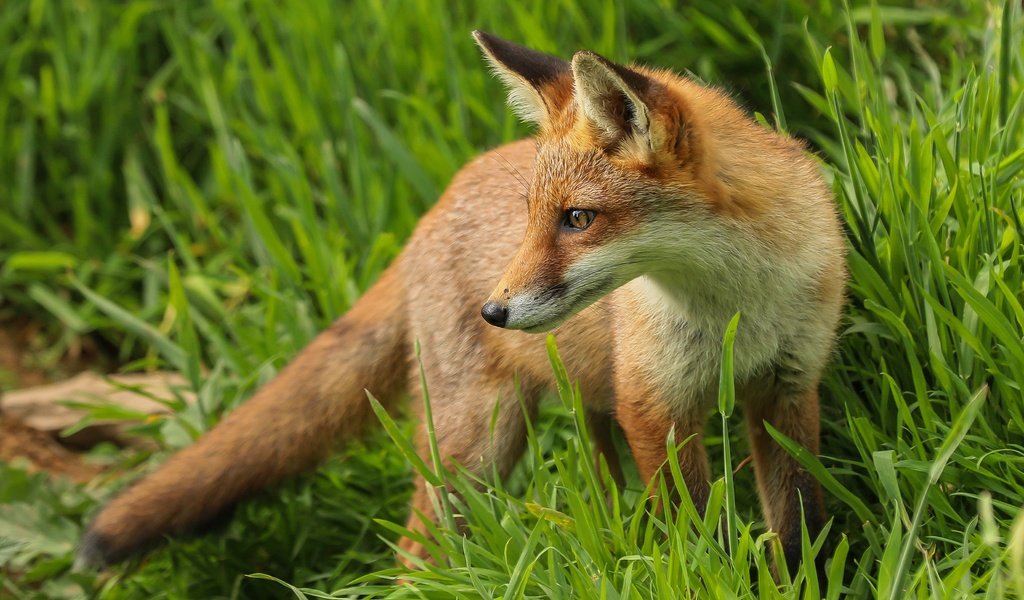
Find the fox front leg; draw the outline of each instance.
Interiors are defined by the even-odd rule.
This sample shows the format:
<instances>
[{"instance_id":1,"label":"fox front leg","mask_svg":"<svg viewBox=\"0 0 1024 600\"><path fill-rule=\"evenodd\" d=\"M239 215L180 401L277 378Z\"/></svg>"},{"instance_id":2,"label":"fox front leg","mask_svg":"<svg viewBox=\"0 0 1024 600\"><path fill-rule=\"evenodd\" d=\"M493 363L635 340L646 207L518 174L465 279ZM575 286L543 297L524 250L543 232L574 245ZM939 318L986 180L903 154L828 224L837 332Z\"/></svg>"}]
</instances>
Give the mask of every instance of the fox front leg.
<instances>
[{"instance_id":1,"label":"fox front leg","mask_svg":"<svg viewBox=\"0 0 1024 600\"><path fill-rule=\"evenodd\" d=\"M651 393L643 393L639 387L629 386L628 390L617 391L616 415L632 452L641 478L645 482L650 482L660 475L665 476L667 482L671 483L666 443L670 433L674 430L674 439L683 445L678 447L677 456L685 485L699 513L703 514L708 500L710 469L703 441L703 420L698 410L690 411L681 415L673 415L666 404Z\"/></svg>"},{"instance_id":2,"label":"fox front leg","mask_svg":"<svg viewBox=\"0 0 1024 600\"><path fill-rule=\"evenodd\" d=\"M770 393L758 395L747 402L745 411L759 494L765 519L769 528L779 536L786 565L792 572L801 561L801 514L812 542L818 535L827 521L819 482L771 438L765 427L767 423L814 454L819 452L820 429L817 384L798 390L777 386ZM818 560L819 582L823 571L823 551ZM776 570L780 561L776 558Z\"/></svg>"}]
</instances>

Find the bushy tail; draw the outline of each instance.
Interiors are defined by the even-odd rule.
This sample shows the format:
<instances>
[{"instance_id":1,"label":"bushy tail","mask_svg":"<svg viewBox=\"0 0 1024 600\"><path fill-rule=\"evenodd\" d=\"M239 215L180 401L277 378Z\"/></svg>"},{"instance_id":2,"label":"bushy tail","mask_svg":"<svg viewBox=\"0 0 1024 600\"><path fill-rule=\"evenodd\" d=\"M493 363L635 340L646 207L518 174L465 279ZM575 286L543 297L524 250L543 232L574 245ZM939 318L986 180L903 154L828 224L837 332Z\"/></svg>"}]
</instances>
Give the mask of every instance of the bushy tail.
<instances>
[{"instance_id":1,"label":"bushy tail","mask_svg":"<svg viewBox=\"0 0 1024 600\"><path fill-rule=\"evenodd\" d=\"M196 532L230 510L240 500L291 475L307 470L323 459L337 440L355 437L374 419L364 389L369 389L379 399L393 397L401 391L407 375L404 314L398 278L392 266L345 316L321 334L280 374L193 445L172 456L163 466L119 495L97 515L82 540L75 565L83 567L110 564L147 550L168 536Z\"/></svg>"}]
</instances>

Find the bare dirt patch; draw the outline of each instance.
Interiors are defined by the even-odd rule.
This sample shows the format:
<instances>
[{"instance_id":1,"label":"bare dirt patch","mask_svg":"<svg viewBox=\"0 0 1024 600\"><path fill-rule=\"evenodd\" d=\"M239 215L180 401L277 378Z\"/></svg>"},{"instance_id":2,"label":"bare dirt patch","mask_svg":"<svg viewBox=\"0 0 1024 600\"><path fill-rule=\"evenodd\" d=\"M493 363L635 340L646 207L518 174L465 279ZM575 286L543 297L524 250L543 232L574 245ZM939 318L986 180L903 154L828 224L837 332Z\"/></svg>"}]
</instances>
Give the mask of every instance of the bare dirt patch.
<instances>
[{"instance_id":1,"label":"bare dirt patch","mask_svg":"<svg viewBox=\"0 0 1024 600\"><path fill-rule=\"evenodd\" d=\"M28 472L43 472L51 475L66 477L78 483L87 482L102 472L102 468L86 462L81 454L68 450L49 435L30 428L14 418L0 414L0 462L10 462L19 458L28 460Z\"/></svg>"},{"instance_id":2,"label":"bare dirt patch","mask_svg":"<svg viewBox=\"0 0 1024 600\"><path fill-rule=\"evenodd\" d=\"M77 482L85 482L99 474L103 469L87 462L82 455L66 448L50 435L30 428L11 416L0 413L0 462L11 462L18 458L27 459L29 472L43 472L56 476L66 477ZM44 369L31 363L27 349L31 347L32 340L38 333L32 324L0 323L0 395L5 389L9 389L46 384L50 379ZM79 359L73 359L60 366L60 371L74 371L85 367Z\"/></svg>"}]
</instances>

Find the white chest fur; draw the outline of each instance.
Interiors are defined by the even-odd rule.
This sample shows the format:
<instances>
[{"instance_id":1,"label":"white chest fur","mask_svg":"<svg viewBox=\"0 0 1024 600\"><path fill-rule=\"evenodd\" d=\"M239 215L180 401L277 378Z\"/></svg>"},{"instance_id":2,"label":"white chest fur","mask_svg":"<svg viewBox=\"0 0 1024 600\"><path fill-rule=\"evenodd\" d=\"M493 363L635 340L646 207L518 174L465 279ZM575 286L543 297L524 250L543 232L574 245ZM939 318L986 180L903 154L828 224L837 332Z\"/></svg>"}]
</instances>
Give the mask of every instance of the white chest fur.
<instances>
[{"instance_id":1,"label":"white chest fur","mask_svg":"<svg viewBox=\"0 0 1024 600\"><path fill-rule=\"evenodd\" d=\"M616 318L617 369L628 369L647 383L665 399L680 409L700 405L710 406L716 396L721 362L722 339L729 320L739 310L742 315L734 349L734 371L738 381L747 380L769 370L779 357L785 334L777 319L768 316L775 307L774 317L789 317L778 310L770 299L759 297L751 290L750 302L723 299L712 293L689 295L685 301L673 296L651 278L640 277L617 291Z\"/></svg>"}]
</instances>

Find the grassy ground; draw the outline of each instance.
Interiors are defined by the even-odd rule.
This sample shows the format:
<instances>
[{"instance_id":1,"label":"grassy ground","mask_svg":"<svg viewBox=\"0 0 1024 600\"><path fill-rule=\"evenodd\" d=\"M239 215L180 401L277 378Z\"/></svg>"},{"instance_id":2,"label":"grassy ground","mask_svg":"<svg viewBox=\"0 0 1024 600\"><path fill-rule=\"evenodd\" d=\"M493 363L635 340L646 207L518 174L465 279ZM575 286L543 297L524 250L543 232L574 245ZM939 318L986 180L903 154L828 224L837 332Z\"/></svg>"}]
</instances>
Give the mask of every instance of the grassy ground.
<instances>
[{"instance_id":1,"label":"grassy ground","mask_svg":"<svg viewBox=\"0 0 1024 600\"><path fill-rule=\"evenodd\" d=\"M557 0L485 3L378 0L356 3L241 1L43 2L14 0L0 7L0 319L39 322L42 341L31 358L44 366L84 347L127 369L171 368L188 376L202 404L139 430L165 449L152 455L120 457L132 474L73 487L0 464L0 598L165 598L268 597L343 595L430 597L758 597L1001 598L1024 594L1024 525L1017 518L1024 500L1024 272L1024 124L1024 22L1018 2L838 4L797 0L696 3ZM811 140L847 220L852 283L840 347L823 387L823 456L804 460L826 487L834 549L828 582L803 569L795 581L772 582L765 558L770 543L753 500L750 468L738 468L747 450L737 419L721 416L708 429L718 478L705 526L691 527L690 511L651 517L634 480L607 506L594 478L567 377L533 433L527 458L509 480L477 493L459 476L471 537L440 531L438 544L451 561L409 576L415 585L392 587L391 543L404 516L410 470L403 451L408 424L344 450L315 474L244 504L221 534L171 544L143 563L100 576L69 573L71 553L83 523L99 500L195 437L267 379L375 280L457 167L482 149L527 133L503 106L501 86L487 74L467 32L478 27L564 57L579 48L687 71L731 90L766 122Z\"/></svg>"}]
</instances>

